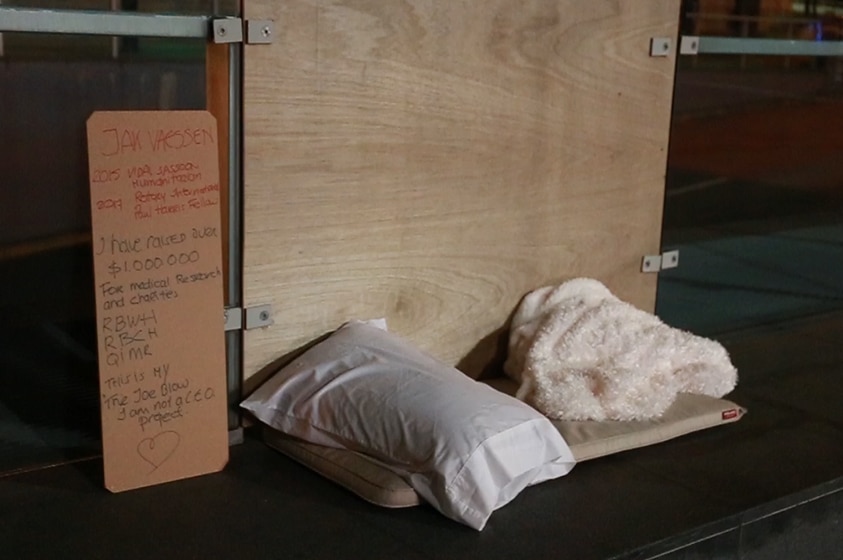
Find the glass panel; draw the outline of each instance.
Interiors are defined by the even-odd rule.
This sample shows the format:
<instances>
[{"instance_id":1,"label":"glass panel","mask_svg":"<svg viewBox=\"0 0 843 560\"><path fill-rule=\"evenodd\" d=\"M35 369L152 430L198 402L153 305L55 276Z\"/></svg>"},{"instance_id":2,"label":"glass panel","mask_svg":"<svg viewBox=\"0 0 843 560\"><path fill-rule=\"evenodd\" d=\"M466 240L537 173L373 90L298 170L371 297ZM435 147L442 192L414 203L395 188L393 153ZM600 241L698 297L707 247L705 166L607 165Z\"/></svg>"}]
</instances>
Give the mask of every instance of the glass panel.
<instances>
[{"instance_id":1,"label":"glass panel","mask_svg":"<svg viewBox=\"0 0 843 560\"><path fill-rule=\"evenodd\" d=\"M94 41L87 37L5 34L6 56L0 67L0 106L3 110L0 138L0 354L0 473L99 454L99 411L85 124L93 110L172 109L205 109L205 45L203 40L140 40L131 48L125 43L114 59L110 40Z\"/></svg>"},{"instance_id":2,"label":"glass panel","mask_svg":"<svg viewBox=\"0 0 843 560\"><path fill-rule=\"evenodd\" d=\"M801 1L779 0L683 0L682 34L689 35L787 39L794 40L841 40L841 3L837 0L805 0Z\"/></svg>"},{"instance_id":3,"label":"glass panel","mask_svg":"<svg viewBox=\"0 0 843 560\"><path fill-rule=\"evenodd\" d=\"M704 55L680 58L677 70L664 216L663 250L680 249L680 267L660 272L657 313L670 324L725 341L740 369L751 374L781 371L796 364L800 368L841 362L843 342L843 60L839 57ZM760 38L792 34L818 41L839 40L832 24L842 20L832 8L843 9L839 2L810 2L810 6L789 2L737 2L749 10L754 20L738 20L737 27L731 9L707 11L697 22L707 21L704 33L741 34ZM697 1L697 8L737 4ZM785 6L788 12L772 10L771 5ZM684 26L692 27L686 16Z\"/></svg>"}]
</instances>

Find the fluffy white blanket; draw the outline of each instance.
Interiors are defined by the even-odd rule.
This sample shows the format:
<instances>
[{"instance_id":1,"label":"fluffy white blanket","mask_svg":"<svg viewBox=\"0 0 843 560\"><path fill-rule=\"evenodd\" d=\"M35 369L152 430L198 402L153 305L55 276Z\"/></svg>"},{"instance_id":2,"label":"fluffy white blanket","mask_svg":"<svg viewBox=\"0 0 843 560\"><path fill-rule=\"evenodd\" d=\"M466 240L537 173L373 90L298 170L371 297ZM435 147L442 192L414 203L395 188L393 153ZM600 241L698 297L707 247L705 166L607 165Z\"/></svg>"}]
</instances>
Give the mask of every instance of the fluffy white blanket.
<instances>
[{"instance_id":1,"label":"fluffy white blanket","mask_svg":"<svg viewBox=\"0 0 843 560\"><path fill-rule=\"evenodd\" d=\"M556 287L551 286L538 289L525 296L513 317L509 342L509 354L504 367L506 374L521 383L517 396L552 418L571 420L643 420L661 416L681 391L720 397L731 391L737 383L737 372L724 348L717 342L668 326L655 316L618 299L600 281L579 277Z\"/></svg>"}]
</instances>

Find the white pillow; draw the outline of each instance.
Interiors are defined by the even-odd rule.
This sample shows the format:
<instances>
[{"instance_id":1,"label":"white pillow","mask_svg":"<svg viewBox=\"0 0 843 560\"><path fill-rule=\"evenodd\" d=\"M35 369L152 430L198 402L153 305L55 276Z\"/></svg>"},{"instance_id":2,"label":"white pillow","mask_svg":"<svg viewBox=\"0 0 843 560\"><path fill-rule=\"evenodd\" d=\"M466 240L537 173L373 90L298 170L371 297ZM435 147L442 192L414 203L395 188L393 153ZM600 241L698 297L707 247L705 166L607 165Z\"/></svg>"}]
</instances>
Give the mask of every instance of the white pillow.
<instances>
[{"instance_id":1,"label":"white pillow","mask_svg":"<svg viewBox=\"0 0 843 560\"><path fill-rule=\"evenodd\" d=\"M492 512L511 501L524 487L567 474L576 463L567 444L549 420L528 405L473 380L456 369L438 361L390 333L370 325L356 322L347 324L274 375L241 404L263 422L280 431L312 443L364 453L380 461L405 480L423 498L448 517L481 531Z\"/></svg>"}]
</instances>

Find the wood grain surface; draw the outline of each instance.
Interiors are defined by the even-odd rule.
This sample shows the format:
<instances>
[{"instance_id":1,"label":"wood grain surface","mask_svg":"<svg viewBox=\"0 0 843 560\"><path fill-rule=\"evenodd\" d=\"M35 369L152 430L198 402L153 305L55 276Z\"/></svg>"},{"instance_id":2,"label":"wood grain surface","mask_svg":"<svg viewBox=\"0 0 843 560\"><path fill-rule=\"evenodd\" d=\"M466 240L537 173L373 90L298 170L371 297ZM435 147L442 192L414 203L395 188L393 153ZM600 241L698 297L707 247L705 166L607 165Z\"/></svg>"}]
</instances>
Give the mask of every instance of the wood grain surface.
<instances>
[{"instance_id":1,"label":"wood grain surface","mask_svg":"<svg viewBox=\"0 0 843 560\"><path fill-rule=\"evenodd\" d=\"M348 320L386 317L391 330L476 377L493 362L509 316L527 291L578 276L598 277L621 297L648 311L655 305L656 276L640 273L641 256L659 252L665 170L675 58L649 56L650 37L677 34L679 0L285 0L246 0L245 18L275 21L274 43L246 46L244 66L244 305L273 304L275 325L245 333L245 378Z\"/></svg>"}]
</instances>

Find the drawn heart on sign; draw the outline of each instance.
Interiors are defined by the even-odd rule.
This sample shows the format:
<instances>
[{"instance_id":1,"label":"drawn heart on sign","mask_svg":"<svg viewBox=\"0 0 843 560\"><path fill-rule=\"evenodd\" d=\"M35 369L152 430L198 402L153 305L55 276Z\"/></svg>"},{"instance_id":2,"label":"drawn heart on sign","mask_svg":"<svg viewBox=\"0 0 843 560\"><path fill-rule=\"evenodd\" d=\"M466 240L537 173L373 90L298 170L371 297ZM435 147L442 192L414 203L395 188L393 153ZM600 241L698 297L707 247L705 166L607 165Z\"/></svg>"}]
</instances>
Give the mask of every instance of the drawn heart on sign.
<instances>
[{"instance_id":1,"label":"drawn heart on sign","mask_svg":"<svg viewBox=\"0 0 843 560\"><path fill-rule=\"evenodd\" d=\"M151 437L141 440L137 447L137 451L141 458L153 466L153 471L157 469L173 455L180 443L180 434L174 431L165 431Z\"/></svg>"}]
</instances>

